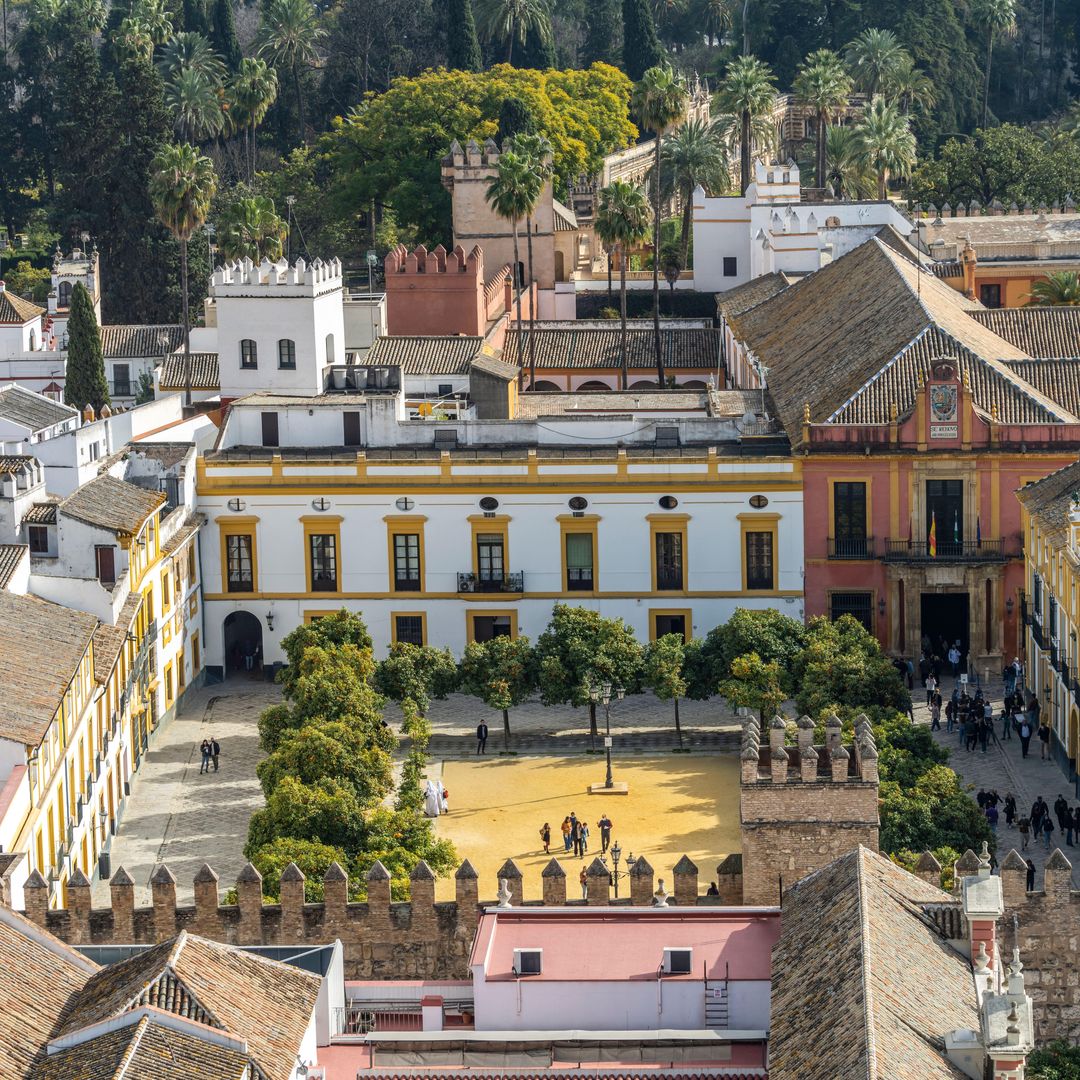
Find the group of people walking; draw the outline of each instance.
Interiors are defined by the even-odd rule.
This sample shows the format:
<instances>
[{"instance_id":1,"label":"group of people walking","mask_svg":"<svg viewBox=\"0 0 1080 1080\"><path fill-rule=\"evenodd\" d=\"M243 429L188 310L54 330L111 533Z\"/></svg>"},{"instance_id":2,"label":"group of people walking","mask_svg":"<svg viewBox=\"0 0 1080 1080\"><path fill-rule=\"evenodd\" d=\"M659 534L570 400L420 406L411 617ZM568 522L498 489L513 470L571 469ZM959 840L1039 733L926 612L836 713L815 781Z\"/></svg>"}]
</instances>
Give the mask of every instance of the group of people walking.
<instances>
[{"instance_id":1,"label":"group of people walking","mask_svg":"<svg viewBox=\"0 0 1080 1080\"><path fill-rule=\"evenodd\" d=\"M1016 822L1016 826L1021 835L1022 850L1027 850L1030 842L1037 844L1041 841L1047 851L1051 849L1054 831L1054 818L1057 822L1057 830L1064 839L1065 846L1074 847L1080 840L1080 806L1071 807L1063 795L1059 795L1053 805L1053 813L1041 795L1036 799L1029 814ZM1008 809L1006 805L1007 821L1011 826L1012 822L1008 815Z\"/></svg>"},{"instance_id":2,"label":"group of people walking","mask_svg":"<svg viewBox=\"0 0 1080 1080\"><path fill-rule=\"evenodd\" d=\"M199 770L200 774L211 772L211 763L214 772L219 771L219 758L221 751L220 745L216 738L212 737L202 739L200 746L201 765Z\"/></svg>"},{"instance_id":3,"label":"group of people walking","mask_svg":"<svg viewBox=\"0 0 1080 1080\"><path fill-rule=\"evenodd\" d=\"M1032 738L1038 737L1041 758L1049 759L1049 724L1040 721L1041 709L1037 698L1032 694L1007 683L1002 709L996 718L993 703L977 689L974 697L969 696L966 686L957 685L943 709L942 696L935 678L931 673L926 682L927 703L931 713L931 730L941 730L941 717L944 710L947 733L958 732L959 742L969 753L978 748L985 754L990 743L997 740L996 723L1001 723L1000 739L1012 741L1014 732L1020 743L1022 756L1027 758Z\"/></svg>"},{"instance_id":4,"label":"group of people walking","mask_svg":"<svg viewBox=\"0 0 1080 1080\"><path fill-rule=\"evenodd\" d=\"M576 812L572 812L562 821L561 830L564 853L572 853L576 857L584 857L588 850L591 831L587 822L577 817ZM605 854L610 846L613 823L605 812L595 824L600 834L601 854ZM550 854L551 834L551 823L545 822L539 831L545 854Z\"/></svg>"}]
</instances>

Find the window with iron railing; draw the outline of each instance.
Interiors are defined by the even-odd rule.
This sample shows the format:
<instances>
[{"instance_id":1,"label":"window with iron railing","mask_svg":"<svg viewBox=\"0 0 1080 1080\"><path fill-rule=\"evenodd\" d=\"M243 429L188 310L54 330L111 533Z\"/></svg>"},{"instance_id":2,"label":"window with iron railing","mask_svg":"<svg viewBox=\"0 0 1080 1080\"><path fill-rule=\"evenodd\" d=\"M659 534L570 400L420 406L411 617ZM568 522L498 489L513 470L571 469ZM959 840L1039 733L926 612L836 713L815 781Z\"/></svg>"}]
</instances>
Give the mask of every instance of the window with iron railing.
<instances>
[{"instance_id":1,"label":"window with iron railing","mask_svg":"<svg viewBox=\"0 0 1080 1080\"><path fill-rule=\"evenodd\" d=\"M670 590L676 591L684 589L683 534L676 532L657 532L655 536L656 586L658 590Z\"/></svg>"}]
</instances>

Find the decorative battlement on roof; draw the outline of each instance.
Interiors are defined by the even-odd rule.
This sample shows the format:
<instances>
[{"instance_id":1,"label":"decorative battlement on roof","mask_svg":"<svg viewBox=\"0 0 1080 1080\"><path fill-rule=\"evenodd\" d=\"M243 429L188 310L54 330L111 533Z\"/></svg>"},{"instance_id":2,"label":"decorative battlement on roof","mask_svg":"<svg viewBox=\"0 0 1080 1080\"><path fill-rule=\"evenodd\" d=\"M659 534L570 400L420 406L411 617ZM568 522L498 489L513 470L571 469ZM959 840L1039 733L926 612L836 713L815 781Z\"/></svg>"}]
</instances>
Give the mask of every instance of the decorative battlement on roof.
<instances>
[{"instance_id":1,"label":"decorative battlement on roof","mask_svg":"<svg viewBox=\"0 0 1080 1080\"><path fill-rule=\"evenodd\" d=\"M474 139L469 139L464 148L456 139L452 142L448 152L442 159L444 175L456 169L475 168L489 168L495 166L501 157L501 151L494 139L488 138L481 145Z\"/></svg>"},{"instance_id":2,"label":"decorative battlement on roof","mask_svg":"<svg viewBox=\"0 0 1080 1080\"><path fill-rule=\"evenodd\" d=\"M825 723L825 744L814 745L815 724L807 715L795 721L797 733L795 746L786 746L789 722L781 716L774 716L768 726L768 746L761 748L761 722L754 716L745 723L742 736L741 779L743 785L765 784L808 783L878 783L878 755L870 722L863 713L857 717L850 749L842 742L842 722L834 713Z\"/></svg>"},{"instance_id":3,"label":"decorative battlement on roof","mask_svg":"<svg viewBox=\"0 0 1080 1080\"><path fill-rule=\"evenodd\" d=\"M317 257L310 264L300 257L291 264L283 258L274 263L267 259L256 265L249 257L216 268L211 279L210 293L212 297L245 296L317 296L342 288L343 281L341 260L336 257L326 262Z\"/></svg>"},{"instance_id":4,"label":"decorative battlement on roof","mask_svg":"<svg viewBox=\"0 0 1080 1080\"><path fill-rule=\"evenodd\" d=\"M388 253L385 260L385 269L388 280L391 275L436 274L450 274L459 273L472 277L483 278L483 253L481 248L475 245L468 253L459 245L449 252L441 244L430 251L423 245L419 245L410 253L404 245L399 245Z\"/></svg>"}]
</instances>

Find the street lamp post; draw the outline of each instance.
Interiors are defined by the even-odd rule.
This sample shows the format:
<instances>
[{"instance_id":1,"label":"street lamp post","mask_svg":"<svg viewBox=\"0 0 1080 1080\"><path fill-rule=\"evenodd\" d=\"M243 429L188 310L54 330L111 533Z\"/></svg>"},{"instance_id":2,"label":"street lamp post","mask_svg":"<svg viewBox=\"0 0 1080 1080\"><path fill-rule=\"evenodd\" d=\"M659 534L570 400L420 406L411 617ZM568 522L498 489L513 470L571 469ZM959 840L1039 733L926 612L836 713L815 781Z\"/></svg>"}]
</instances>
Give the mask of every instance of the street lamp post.
<instances>
[{"instance_id":1,"label":"street lamp post","mask_svg":"<svg viewBox=\"0 0 1080 1080\"><path fill-rule=\"evenodd\" d=\"M625 871L620 871L619 867L622 851L617 841L610 848L613 865L613 870L610 875L613 883L615 899L619 898L619 879L623 876L630 877L637 861L631 852L627 855Z\"/></svg>"},{"instance_id":2,"label":"street lamp post","mask_svg":"<svg viewBox=\"0 0 1080 1080\"><path fill-rule=\"evenodd\" d=\"M605 740L606 762L606 775L604 787L609 790L614 786L611 759L610 709L613 691L617 700L622 700L625 695L625 689L620 686L613 689L611 682L604 682L600 687L594 686L590 688L589 695L591 702L603 704L605 712Z\"/></svg>"}]
</instances>

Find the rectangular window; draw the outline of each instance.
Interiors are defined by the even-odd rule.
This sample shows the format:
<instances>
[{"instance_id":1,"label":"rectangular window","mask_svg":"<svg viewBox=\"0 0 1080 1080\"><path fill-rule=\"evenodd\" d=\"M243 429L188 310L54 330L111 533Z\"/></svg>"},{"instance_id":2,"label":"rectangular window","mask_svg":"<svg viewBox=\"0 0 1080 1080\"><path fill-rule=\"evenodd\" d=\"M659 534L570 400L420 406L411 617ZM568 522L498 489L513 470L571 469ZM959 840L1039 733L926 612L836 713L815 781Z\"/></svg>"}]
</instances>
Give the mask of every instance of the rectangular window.
<instances>
[{"instance_id":1,"label":"rectangular window","mask_svg":"<svg viewBox=\"0 0 1080 1080\"><path fill-rule=\"evenodd\" d=\"M473 615L473 640L477 642L485 642L501 636L511 637L513 632L511 616L507 615Z\"/></svg>"},{"instance_id":2,"label":"rectangular window","mask_svg":"<svg viewBox=\"0 0 1080 1080\"><path fill-rule=\"evenodd\" d=\"M253 586L252 536L248 534L236 534L227 536L227 592L253 592Z\"/></svg>"},{"instance_id":3,"label":"rectangular window","mask_svg":"<svg viewBox=\"0 0 1080 1080\"><path fill-rule=\"evenodd\" d=\"M163 614L167 612L171 606L170 574L166 571L162 573L161 584L162 600L161 609Z\"/></svg>"},{"instance_id":4,"label":"rectangular window","mask_svg":"<svg viewBox=\"0 0 1080 1080\"><path fill-rule=\"evenodd\" d=\"M656 586L658 590L682 590L684 586L683 563L683 533L657 532L655 536Z\"/></svg>"},{"instance_id":5,"label":"rectangular window","mask_svg":"<svg viewBox=\"0 0 1080 1080\"><path fill-rule=\"evenodd\" d=\"M257 350L256 341L249 339L245 339L240 342L241 358L241 369L257 369Z\"/></svg>"},{"instance_id":6,"label":"rectangular window","mask_svg":"<svg viewBox=\"0 0 1080 1080\"><path fill-rule=\"evenodd\" d=\"M279 447L278 415L275 413L269 413L263 412L261 416L262 438L262 445L265 447Z\"/></svg>"},{"instance_id":7,"label":"rectangular window","mask_svg":"<svg viewBox=\"0 0 1080 1080\"><path fill-rule=\"evenodd\" d=\"M116 583L115 564L115 549L111 546L95 546L95 554L97 578L102 585L111 588Z\"/></svg>"},{"instance_id":8,"label":"rectangular window","mask_svg":"<svg viewBox=\"0 0 1080 1080\"><path fill-rule=\"evenodd\" d=\"M591 533L568 533L565 539L566 547L567 591L591 591L594 587L594 572L593 539Z\"/></svg>"},{"instance_id":9,"label":"rectangular window","mask_svg":"<svg viewBox=\"0 0 1080 1080\"><path fill-rule=\"evenodd\" d=\"M723 276L728 277L735 277L738 273L737 264L738 262L737 257L723 257Z\"/></svg>"},{"instance_id":10,"label":"rectangular window","mask_svg":"<svg viewBox=\"0 0 1080 1080\"><path fill-rule=\"evenodd\" d=\"M964 532L963 480L927 480L926 485L926 518L925 525L928 554L931 527L933 527L935 536L936 558L958 557L962 552Z\"/></svg>"},{"instance_id":11,"label":"rectangular window","mask_svg":"<svg viewBox=\"0 0 1080 1080\"><path fill-rule=\"evenodd\" d=\"M309 551L312 591L337 592L338 588L336 549L336 534L311 534L309 538Z\"/></svg>"},{"instance_id":12,"label":"rectangular window","mask_svg":"<svg viewBox=\"0 0 1080 1080\"><path fill-rule=\"evenodd\" d=\"M130 365L125 363L118 363L113 366L114 385L113 392L116 396L130 396L131 392L130 371Z\"/></svg>"},{"instance_id":13,"label":"rectangular window","mask_svg":"<svg viewBox=\"0 0 1080 1080\"><path fill-rule=\"evenodd\" d=\"M1001 307L1001 288L1000 284L985 284L980 287L980 300L983 305L988 308L997 308Z\"/></svg>"},{"instance_id":14,"label":"rectangular window","mask_svg":"<svg viewBox=\"0 0 1080 1080\"><path fill-rule=\"evenodd\" d=\"M504 561L504 536L497 534L477 534L477 547L478 584L480 589L491 588L498 589L503 582L505 570Z\"/></svg>"},{"instance_id":15,"label":"rectangular window","mask_svg":"<svg viewBox=\"0 0 1080 1080\"><path fill-rule=\"evenodd\" d=\"M682 613L656 613L654 617L654 635L656 639L672 634L677 634L685 641L688 637L688 623L687 616Z\"/></svg>"},{"instance_id":16,"label":"rectangular window","mask_svg":"<svg viewBox=\"0 0 1080 1080\"><path fill-rule=\"evenodd\" d=\"M158 485L161 492L165 494L166 500L163 509L166 513L177 507L180 502L180 482L178 477L167 476L159 478Z\"/></svg>"},{"instance_id":17,"label":"rectangular window","mask_svg":"<svg viewBox=\"0 0 1080 1080\"><path fill-rule=\"evenodd\" d=\"M865 558L867 553L867 543L866 483L862 482L835 482L834 487L834 518L833 523L835 543L834 555L839 558Z\"/></svg>"},{"instance_id":18,"label":"rectangular window","mask_svg":"<svg viewBox=\"0 0 1080 1080\"><path fill-rule=\"evenodd\" d=\"M296 368L296 353L295 342L291 339L280 339L278 343L279 361L279 368L292 370Z\"/></svg>"},{"instance_id":19,"label":"rectangular window","mask_svg":"<svg viewBox=\"0 0 1080 1080\"><path fill-rule=\"evenodd\" d=\"M196 632L191 635L192 678L196 676L201 667L201 654L199 634Z\"/></svg>"},{"instance_id":20,"label":"rectangular window","mask_svg":"<svg viewBox=\"0 0 1080 1080\"><path fill-rule=\"evenodd\" d=\"M343 412L343 437L345 446L363 446L361 428L361 413L354 411Z\"/></svg>"},{"instance_id":21,"label":"rectangular window","mask_svg":"<svg viewBox=\"0 0 1080 1080\"><path fill-rule=\"evenodd\" d=\"M830 619L835 621L844 615L851 615L863 624L868 632L873 632L872 617L872 594L868 592L831 593L830 600Z\"/></svg>"},{"instance_id":22,"label":"rectangular window","mask_svg":"<svg viewBox=\"0 0 1080 1080\"><path fill-rule=\"evenodd\" d=\"M395 615L395 622L394 641L403 642L420 646L424 645L424 620L422 615Z\"/></svg>"},{"instance_id":23,"label":"rectangular window","mask_svg":"<svg viewBox=\"0 0 1080 1080\"><path fill-rule=\"evenodd\" d=\"M746 571L747 577L746 586L747 590L774 590L773 532L749 532L745 532L746 555Z\"/></svg>"},{"instance_id":24,"label":"rectangular window","mask_svg":"<svg viewBox=\"0 0 1080 1080\"><path fill-rule=\"evenodd\" d=\"M404 534L400 533L393 536L394 565L394 591L411 592L421 591L420 573L420 534Z\"/></svg>"},{"instance_id":25,"label":"rectangular window","mask_svg":"<svg viewBox=\"0 0 1080 1080\"><path fill-rule=\"evenodd\" d=\"M197 577L196 560L195 544L193 541L187 552L187 566L189 584L194 585Z\"/></svg>"},{"instance_id":26,"label":"rectangular window","mask_svg":"<svg viewBox=\"0 0 1080 1080\"><path fill-rule=\"evenodd\" d=\"M174 699L173 676L173 669L171 664L167 664L164 670L163 676L165 695L165 701L166 707L172 706Z\"/></svg>"},{"instance_id":27,"label":"rectangular window","mask_svg":"<svg viewBox=\"0 0 1080 1080\"><path fill-rule=\"evenodd\" d=\"M40 525L30 525L28 528L28 541L31 554L47 554L49 547L48 527Z\"/></svg>"}]
</instances>

